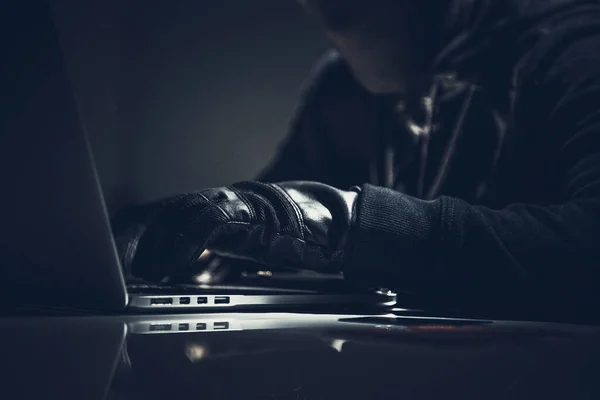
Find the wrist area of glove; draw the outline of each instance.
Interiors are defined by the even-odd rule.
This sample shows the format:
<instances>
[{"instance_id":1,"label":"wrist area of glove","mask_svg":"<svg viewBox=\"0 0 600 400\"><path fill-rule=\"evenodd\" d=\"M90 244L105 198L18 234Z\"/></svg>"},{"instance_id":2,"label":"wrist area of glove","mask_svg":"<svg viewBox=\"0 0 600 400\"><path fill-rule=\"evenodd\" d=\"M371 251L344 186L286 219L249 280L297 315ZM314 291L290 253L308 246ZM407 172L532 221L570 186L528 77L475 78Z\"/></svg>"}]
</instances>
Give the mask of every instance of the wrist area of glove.
<instances>
[{"instance_id":1,"label":"wrist area of glove","mask_svg":"<svg viewBox=\"0 0 600 400\"><path fill-rule=\"evenodd\" d=\"M356 190L343 191L321 183L309 181L289 181L269 184L252 182L234 185L237 189L241 189L241 195L246 197L248 203L256 210L254 214L264 216L254 221L260 227L257 231L267 233L261 237L268 240L263 241L260 261L268 265L284 266L328 272L339 272L354 211L357 195ZM251 243L258 243L252 239ZM259 194L260 198L255 197Z\"/></svg>"},{"instance_id":2,"label":"wrist area of glove","mask_svg":"<svg viewBox=\"0 0 600 400\"><path fill-rule=\"evenodd\" d=\"M344 257L343 270L346 279L365 285L383 286L398 282L402 283L409 282L417 284L428 278L437 264L438 255L431 249L440 249L442 213L444 209L441 201L425 201L391 190L366 184L362 187L356 203L354 219L350 231Z\"/></svg>"}]
</instances>

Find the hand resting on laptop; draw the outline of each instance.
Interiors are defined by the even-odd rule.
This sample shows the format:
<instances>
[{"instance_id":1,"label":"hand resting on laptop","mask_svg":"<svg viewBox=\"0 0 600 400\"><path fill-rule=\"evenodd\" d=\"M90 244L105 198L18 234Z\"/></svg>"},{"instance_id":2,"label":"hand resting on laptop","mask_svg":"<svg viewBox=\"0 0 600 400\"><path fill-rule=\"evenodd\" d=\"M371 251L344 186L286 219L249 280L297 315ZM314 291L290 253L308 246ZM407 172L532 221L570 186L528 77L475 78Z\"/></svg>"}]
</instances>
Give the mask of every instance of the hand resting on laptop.
<instances>
[{"instance_id":1,"label":"hand resting on laptop","mask_svg":"<svg viewBox=\"0 0 600 400\"><path fill-rule=\"evenodd\" d=\"M279 266L283 265L322 272L341 272L348 267L345 258L351 245L351 232L355 219L356 202L359 190L342 191L323 184L311 182L289 182L278 184L268 184L256 182L242 182L226 187L207 189L181 195L148 204L126 207L112 221L113 231L122 265L129 276L158 282L169 276L192 273L197 261L206 249L217 255L252 260L268 266Z\"/></svg>"}]
</instances>

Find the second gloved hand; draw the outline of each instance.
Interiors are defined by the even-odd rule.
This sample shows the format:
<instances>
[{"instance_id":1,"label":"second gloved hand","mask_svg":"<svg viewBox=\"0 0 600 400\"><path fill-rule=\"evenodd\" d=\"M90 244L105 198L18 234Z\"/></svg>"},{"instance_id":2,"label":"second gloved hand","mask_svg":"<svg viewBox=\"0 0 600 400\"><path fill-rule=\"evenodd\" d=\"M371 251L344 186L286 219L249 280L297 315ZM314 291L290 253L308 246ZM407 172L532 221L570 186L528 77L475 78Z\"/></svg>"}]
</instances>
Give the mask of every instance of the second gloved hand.
<instances>
[{"instance_id":1,"label":"second gloved hand","mask_svg":"<svg viewBox=\"0 0 600 400\"><path fill-rule=\"evenodd\" d=\"M312 182L288 182L277 184L268 184L257 182L242 182L226 187L207 189L163 200L154 207L152 215L144 229L136 230L141 236L127 239L135 243L133 257L128 257L125 267L134 276L158 282L168 276L185 273L205 249L209 248L214 253L230 257L248 259L272 266L286 266L325 272L339 272L342 266L349 232L354 220L357 191L341 191L323 184ZM132 253L132 247L128 247L128 253Z\"/></svg>"}]
</instances>

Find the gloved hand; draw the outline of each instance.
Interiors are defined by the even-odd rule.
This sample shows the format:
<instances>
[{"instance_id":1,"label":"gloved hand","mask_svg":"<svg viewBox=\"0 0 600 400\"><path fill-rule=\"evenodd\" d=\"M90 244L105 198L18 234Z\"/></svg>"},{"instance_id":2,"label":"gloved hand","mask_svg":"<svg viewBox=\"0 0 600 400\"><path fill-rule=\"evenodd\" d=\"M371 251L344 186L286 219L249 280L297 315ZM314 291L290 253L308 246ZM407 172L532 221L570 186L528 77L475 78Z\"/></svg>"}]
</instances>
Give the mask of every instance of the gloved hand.
<instances>
[{"instance_id":1,"label":"gloved hand","mask_svg":"<svg viewBox=\"0 0 600 400\"><path fill-rule=\"evenodd\" d=\"M124 268L133 276L153 281L159 281L168 276L185 273L207 248L217 255L251 260L270 266L284 266L326 272L339 272L342 266L350 229L355 219L355 207L359 190L342 191L323 184L311 182L288 182L277 184L268 184L257 182L242 182L226 187L208 189L178 196L145 206L138 206L124 211L112 221L118 249Z\"/></svg>"}]
</instances>

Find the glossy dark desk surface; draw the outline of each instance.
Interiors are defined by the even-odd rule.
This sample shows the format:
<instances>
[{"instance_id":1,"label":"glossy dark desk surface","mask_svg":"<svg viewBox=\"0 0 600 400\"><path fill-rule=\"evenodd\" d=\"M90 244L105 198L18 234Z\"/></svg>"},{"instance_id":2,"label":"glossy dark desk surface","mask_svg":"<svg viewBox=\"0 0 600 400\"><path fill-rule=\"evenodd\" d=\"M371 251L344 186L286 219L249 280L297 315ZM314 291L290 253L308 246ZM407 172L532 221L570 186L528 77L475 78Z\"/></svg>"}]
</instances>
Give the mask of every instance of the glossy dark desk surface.
<instances>
[{"instance_id":1,"label":"glossy dark desk surface","mask_svg":"<svg viewBox=\"0 0 600 400\"><path fill-rule=\"evenodd\" d=\"M136 333L147 323L148 317L21 317L0 319L1 399L275 399L279 400L360 399L600 399L600 328L562 324L437 319L402 316L398 313L381 316L283 314L236 314L181 316L181 320L204 321L210 325L220 318L230 323L230 330L144 334Z\"/></svg>"}]
</instances>

